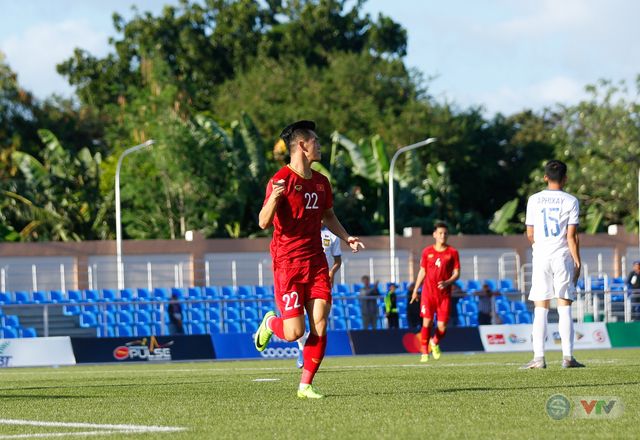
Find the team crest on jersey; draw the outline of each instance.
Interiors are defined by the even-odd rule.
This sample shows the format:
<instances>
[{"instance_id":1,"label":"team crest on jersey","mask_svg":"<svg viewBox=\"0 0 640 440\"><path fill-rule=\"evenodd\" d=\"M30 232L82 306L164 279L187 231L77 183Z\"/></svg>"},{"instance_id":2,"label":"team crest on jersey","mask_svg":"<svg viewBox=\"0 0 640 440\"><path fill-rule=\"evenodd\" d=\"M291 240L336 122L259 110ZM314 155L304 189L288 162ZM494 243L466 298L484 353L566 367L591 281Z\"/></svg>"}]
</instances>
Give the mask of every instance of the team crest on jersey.
<instances>
[{"instance_id":1,"label":"team crest on jersey","mask_svg":"<svg viewBox=\"0 0 640 440\"><path fill-rule=\"evenodd\" d=\"M330 246L331 243L329 238L323 238L323 245L326 247Z\"/></svg>"},{"instance_id":2,"label":"team crest on jersey","mask_svg":"<svg viewBox=\"0 0 640 440\"><path fill-rule=\"evenodd\" d=\"M296 191L301 191L302 189L302 185L295 185L294 187Z\"/></svg>"},{"instance_id":3,"label":"team crest on jersey","mask_svg":"<svg viewBox=\"0 0 640 440\"><path fill-rule=\"evenodd\" d=\"M322 184L316 184L316 190L319 191L324 191L324 185Z\"/></svg>"},{"instance_id":4,"label":"team crest on jersey","mask_svg":"<svg viewBox=\"0 0 640 440\"><path fill-rule=\"evenodd\" d=\"M428 258L432 258L435 256L432 254L428 254Z\"/></svg>"}]
</instances>

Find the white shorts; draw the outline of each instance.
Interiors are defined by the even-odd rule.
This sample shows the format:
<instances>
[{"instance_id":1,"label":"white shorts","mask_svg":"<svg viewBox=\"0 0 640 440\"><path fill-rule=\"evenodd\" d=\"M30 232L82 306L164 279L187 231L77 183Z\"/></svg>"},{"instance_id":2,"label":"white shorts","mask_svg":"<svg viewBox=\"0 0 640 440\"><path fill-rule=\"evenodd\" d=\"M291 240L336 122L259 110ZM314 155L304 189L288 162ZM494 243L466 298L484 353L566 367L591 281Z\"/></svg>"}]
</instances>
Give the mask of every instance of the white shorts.
<instances>
[{"instance_id":1,"label":"white shorts","mask_svg":"<svg viewBox=\"0 0 640 440\"><path fill-rule=\"evenodd\" d=\"M570 254L560 254L560 255L549 257L533 257L532 281L530 293L528 299L532 301L536 301L549 300L555 298L560 298L572 301L575 301L575 286L573 282L574 264L573 260Z\"/></svg>"}]
</instances>

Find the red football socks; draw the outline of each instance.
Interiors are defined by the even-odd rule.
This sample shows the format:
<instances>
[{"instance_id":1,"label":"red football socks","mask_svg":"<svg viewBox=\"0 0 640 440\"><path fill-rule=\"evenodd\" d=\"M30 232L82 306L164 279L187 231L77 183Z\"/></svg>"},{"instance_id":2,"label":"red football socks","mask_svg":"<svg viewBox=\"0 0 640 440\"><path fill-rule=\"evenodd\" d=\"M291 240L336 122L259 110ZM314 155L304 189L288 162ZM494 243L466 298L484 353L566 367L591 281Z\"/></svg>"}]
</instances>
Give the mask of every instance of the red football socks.
<instances>
[{"instance_id":1,"label":"red football socks","mask_svg":"<svg viewBox=\"0 0 640 440\"><path fill-rule=\"evenodd\" d=\"M277 317L273 317L267 321L267 327L272 330L275 335L279 338L284 340L285 338L283 327L283 319L280 317L275 316Z\"/></svg>"},{"instance_id":2,"label":"red football socks","mask_svg":"<svg viewBox=\"0 0 640 440\"><path fill-rule=\"evenodd\" d=\"M422 351L420 351L424 354L429 354L428 343L430 336L430 329L429 327L423 326L421 329L421 345Z\"/></svg>"},{"instance_id":3,"label":"red football socks","mask_svg":"<svg viewBox=\"0 0 640 440\"><path fill-rule=\"evenodd\" d=\"M303 350L304 366L300 383L303 384L311 384L316 373L323 359L325 353L327 342L327 335L321 336L310 333Z\"/></svg>"},{"instance_id":4,"label":"red football socks","mask_svg":"<svg viewBox=\"0 0 640 440\"><path fill-rule=\"evenodd\" d=\"M446 333L446 329L442 331L438 328L437 327L433 338L434 345L435 344L439 344L440 340L444 337Z\"/></svg>"}]
</instances>

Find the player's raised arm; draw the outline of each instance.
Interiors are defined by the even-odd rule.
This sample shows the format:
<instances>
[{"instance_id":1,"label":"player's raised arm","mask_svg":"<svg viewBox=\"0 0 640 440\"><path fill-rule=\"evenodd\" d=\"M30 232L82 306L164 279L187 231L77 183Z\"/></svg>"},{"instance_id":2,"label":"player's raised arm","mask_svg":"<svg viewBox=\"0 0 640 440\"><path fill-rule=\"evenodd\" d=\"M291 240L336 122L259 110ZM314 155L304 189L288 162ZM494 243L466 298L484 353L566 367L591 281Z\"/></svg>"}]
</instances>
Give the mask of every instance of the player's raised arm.
<instances>
[{"instance_id":1,"label":"player's raised arm","mask_svg":"<svg viewBox=\"0 0 640 440\"><path fill-rule=\"evenodd\" d=\"M348 243L351 249L354 253L358 252L360 247L364 250L365 246L358 237L350 236L341 224L334 212L333 207L325 210L323 217L323 221L330 231L336 235L339 238Z\"/></svg>"},{"instance_id":2,"label":"player's raised arm","mask_svg":"<svg viewBox=\"0 0 640 440\"><path fill-rule=\"evenodd\" d=\"M270 180L267 198L259 214L259 225L261 229L265 229L271 226L274 218L278 202L278 200L284 191L284 179L281 179L276 182Z\"/></svg>"}]
</instances>

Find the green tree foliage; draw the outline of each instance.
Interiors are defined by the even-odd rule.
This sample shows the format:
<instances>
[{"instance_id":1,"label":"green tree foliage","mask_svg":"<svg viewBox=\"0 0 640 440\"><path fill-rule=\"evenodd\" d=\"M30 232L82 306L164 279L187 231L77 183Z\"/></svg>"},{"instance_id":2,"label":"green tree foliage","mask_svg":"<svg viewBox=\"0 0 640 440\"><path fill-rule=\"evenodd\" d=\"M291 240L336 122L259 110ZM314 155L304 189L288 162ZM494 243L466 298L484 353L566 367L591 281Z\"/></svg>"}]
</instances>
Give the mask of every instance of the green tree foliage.
<instances>
[{"instance_id":1,"label":"green tree foliage","mask_svg":"<svg viewBox=\"0 0 640 440\"><path fill-rule=\"evenodd\" d=\"M591 97L573 106L560 106L547 116L553 125L550 135L554 146L553 157L565 161L569 169L567 190L577 196L581 203L581 226L589 233L604 231L609 224L624 224L628 230L637 230L638 216L638 198L637 175L640 164L640 104L635 100L630 99L626 84L622 82L617 85L609 81L601 81L597 84L586 87ZM531 193L544 187L542 162L532 174L532 183L524 187L523 193ZM637 97L640 92L640 76L635 85Z\"/></svg>"}]
</instances>

